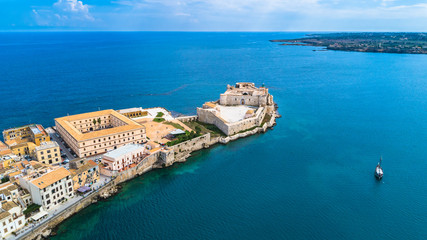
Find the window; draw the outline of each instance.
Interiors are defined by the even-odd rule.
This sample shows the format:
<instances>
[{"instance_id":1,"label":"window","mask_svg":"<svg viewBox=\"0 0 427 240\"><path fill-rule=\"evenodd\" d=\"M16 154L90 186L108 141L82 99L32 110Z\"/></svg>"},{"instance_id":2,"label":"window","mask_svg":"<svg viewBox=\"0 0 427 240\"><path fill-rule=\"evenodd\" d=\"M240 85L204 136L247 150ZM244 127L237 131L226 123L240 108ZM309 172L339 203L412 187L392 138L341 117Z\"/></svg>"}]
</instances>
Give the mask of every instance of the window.
<instances>
[{"instance_id":1,"label":"window","mask_svg":"<svg viewBox=\"0 0 427 240\"><path fill-rule=\"evenodd\" d=\"M49 201L48 199L46 202L47 205L51 203L50 199Z\"/></svg>"},{"instance_id":2,"label":"window","mask_svg":"<svg viewBox=\"0 0 427 240\"><path fill-rule=\"evenodd\" d=\"M72 192L72 188L69 188L69 192Z\"/></svg>"},{"instance_id":3,"label":"window","mask_svg":"<svg viewBox=\"0 0 427 240\"><path fill-rule=\"evenodd\" d=\"M40 151L40 154L43 154L43 151ZM18 148L18 150L19 150L19 149Z\"/></svg>"},{"instance_id":4,"label":"window","mask_svg":"<svg viewBox=\"0 0 427 240\"><path fill-rule=\"evenodd\" d=\"M48 150L47 149L47 153L50 153L52 151Z\"/></svg>"}]
</instances>

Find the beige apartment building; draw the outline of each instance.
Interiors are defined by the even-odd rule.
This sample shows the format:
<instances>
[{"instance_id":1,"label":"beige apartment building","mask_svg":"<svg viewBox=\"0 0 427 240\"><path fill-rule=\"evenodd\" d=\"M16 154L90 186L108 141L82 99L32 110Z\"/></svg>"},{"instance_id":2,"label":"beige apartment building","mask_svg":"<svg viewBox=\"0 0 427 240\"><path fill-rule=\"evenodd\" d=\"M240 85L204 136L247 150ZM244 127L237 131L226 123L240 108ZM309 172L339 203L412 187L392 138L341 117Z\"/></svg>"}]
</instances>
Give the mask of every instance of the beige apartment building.
<instances>
[{"instance_id":1,"label":"beige apartment building","mask_svg":"<svg viewBox=\"0 0 427 240\"><path fill-rule=\"evenodd\" d=\"M146 138L145 127L114 110L110 109L111 110L105 110L57 118L55 120L56 129L63 139L76 154L79 157L86 157L104 153L130 143L136 144L146 142Z\"/></svg>"},{"instance_id":2,"label":"beige apartment building","mask_svg":"<svg viewBox=\"0 0 427 240\"><path fill-rule=\"evenodd\" d=\"M35 150L34 154L38 162L40 162L44 164L57 164L61 162L60 149L58 143L51 141L49 142L45 142L41 143L41 145L35 148Z\"/></svg>"}]
</instances>

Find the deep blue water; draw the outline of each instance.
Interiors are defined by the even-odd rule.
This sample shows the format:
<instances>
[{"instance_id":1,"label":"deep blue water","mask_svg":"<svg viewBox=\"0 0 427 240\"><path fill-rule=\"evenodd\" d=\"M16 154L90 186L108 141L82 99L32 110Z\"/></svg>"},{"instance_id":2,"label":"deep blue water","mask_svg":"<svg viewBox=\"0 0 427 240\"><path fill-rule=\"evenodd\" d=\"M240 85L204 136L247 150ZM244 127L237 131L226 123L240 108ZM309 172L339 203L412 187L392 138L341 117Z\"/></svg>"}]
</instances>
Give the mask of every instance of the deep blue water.
<instances>
[{"instance_id":1,"label":"deep blue water","mask_svg":"<svg viewBox=\"0 0 427 240\"><path fill-rule=\"evenodd\" d=\"M282 46L267 40L300 37L303 33L71 33L0 33L0 82L1 104L0 129L35 122L51 127L54 118L98 109L161 106L185 114L192 114L204 101L217 99L227 84L248 81L268 86L283 116L272 131L195 153L186 163L151 172L125 184L121 193L105 202L90 206L62 224L55 239L360 239L427 239L427 70L427 56L329 51L313 51L314 47ZM385 176L381 182L374 180L373 171L381 154Z\"/></svg>"}]
</instances>

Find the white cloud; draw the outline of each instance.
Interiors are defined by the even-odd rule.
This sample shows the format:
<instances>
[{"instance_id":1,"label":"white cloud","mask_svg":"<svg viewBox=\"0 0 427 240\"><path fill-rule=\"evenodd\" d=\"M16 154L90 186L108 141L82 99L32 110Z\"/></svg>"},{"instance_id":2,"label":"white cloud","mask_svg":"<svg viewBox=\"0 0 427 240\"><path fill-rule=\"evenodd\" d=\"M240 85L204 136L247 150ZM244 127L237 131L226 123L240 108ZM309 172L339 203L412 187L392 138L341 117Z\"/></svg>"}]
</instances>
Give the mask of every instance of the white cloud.
<instances>
[{"instance_id":1,"label":"white cloud","mask_svg":"<svg viewBox=\"0 0 427 240\"><path fill-rule=\"evenodd\" d=\"M33 9L33 13L35 17L38 24L44 26L79 26L83 25L87 22L91 22L95 20L91 14L89 10L89 5L85 4L81 1L75 0L59 0L49 7L40 7L40 9Z\"/></svg>"}]
</instances>

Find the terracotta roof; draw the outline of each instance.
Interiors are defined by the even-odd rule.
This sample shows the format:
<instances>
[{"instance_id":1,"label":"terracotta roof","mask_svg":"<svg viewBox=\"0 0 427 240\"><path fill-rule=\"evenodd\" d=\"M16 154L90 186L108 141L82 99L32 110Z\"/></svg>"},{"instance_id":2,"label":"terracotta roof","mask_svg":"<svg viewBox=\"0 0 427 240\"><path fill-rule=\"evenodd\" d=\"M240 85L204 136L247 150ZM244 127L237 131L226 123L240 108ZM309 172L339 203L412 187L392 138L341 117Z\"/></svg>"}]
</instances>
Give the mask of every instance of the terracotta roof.
<instances>
[{"instance_id":1,"label":"terracotta roof","mask_svg":"<svg viewBox=\"0 0 427 240\"><path fill-rule=\"evenodd\" d=\"M10 216L11 215L8 211L4 211L0 213L0 220L4 219Z\"/></svg>"},{"instance_id":2,"label":"terracotta roof","mask_svg":"<svg viewBox=\"0 0 427 240\"><path fill-rule=\"evenodd\" d=\"M10 191L9 191L6 189L1 189L0 192L0 194L4 194L2 195L7 196L11 195Z\"/></svg>"},{"instance_id":3,"label":"terracotta roof","mask_svg":"<svg viewBox=\"0 0 427 240\"><path fill-rule=\"evenodd\" d=\"M19 188L15 185L10 185L12 186L7 187L7 190L12 191L16 190Z\"/></svg>"},{"instance_id":4,"label":"terracotta roof","mask_svg":"<svg viewBox=\"0 0 427 240\"><path fill-rule=\"evenodd\" d=\"M78 175L84 172L97 166L97 164L92 160L88 160L86 164L77 169L70 169L70 171L73 176Z\"/></svg>"},{"instance_id":5,"label":"terracotta roof","mask_svg":"<svg viewBox=\"0 0 427 240\"><path fill-rule=\"evenodd\" d=\"M2 208L7 211L8 211L13 208L16 207L17 207L19 206L15 203L11 201L9 201L5 203L2 203Z\"/></svg>"},{"instance_id":6,"label":"terracotta roof","mask_svg":"<svg viewBox=\"0 0 427 240\"><path fill-rule=\"evenodd\" d=\"M30 182L33 184L37 187L41 189L42 189L70 175L70 172L64 168L62 167L50 172L49 172L38 178Z\"/></svg>"},{"instance_id":7,"label":"terracotta roof","mask_svg":"<svg viewBox=\"0 0 427 240\"><path fill-rule=\"evenodd\" d=\"M16 171L16 172L11 173L10 172L9 177L13 177L22 173L20 171Z\"/></svg>"},{"instance_id":8,"label":"terracotta roof","mask_svg":"<svg viewBox=\"0 0 427 240\"><path fill-rule=\"evenodd\" d=\"M216 106L217 105L211 102L206 102L205 105L211 108L215 108Z\"/></svg>"},{"instance_id":9,"label":"terracotta roof","mask_svg":"<svg viewBox=\"0 0 427 240\"><path fill-rule=\"evenodd\" d=\"M78 141L86 140L100 137L105 136L116 134L126 131L144 129L144 126L141 125L119 113L111 109L105 110L87 113L80 114L58 118L54 120L67 131L72 137ZM95 131L90 132L86 133L82 133L69 122L83 119L94 118L105 115L112 115L117 118L126 123L126 125Z\"/></svg>"},{"instance_id":10,"label":"terracotta roof","mask_svg":"<svg viewBox=\"0 0 427 240\"><path fill-rule=\"evenodd\" d=\"M2 189L12 186L12 183L11 182L8 182L0 184L0 189Z\"/></svg>"}]
</instances>

